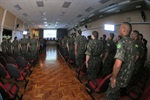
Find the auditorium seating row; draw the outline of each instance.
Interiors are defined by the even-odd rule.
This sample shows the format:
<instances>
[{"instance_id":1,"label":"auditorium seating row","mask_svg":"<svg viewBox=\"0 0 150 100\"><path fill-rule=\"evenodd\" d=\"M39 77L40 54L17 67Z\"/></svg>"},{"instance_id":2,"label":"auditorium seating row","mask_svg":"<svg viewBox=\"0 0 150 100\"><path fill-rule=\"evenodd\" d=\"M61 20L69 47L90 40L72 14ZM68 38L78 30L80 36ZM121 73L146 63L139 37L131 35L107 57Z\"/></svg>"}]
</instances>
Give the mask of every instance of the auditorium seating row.
<instances>
[{"instance_id":1,"label":"auditorium seating row","mask_svg":"<svg viewBox=\"0 0 150 100\"><path fill-rule=\"evenodd\" d=\"M37 62L36 59L38 58L33 58L30 53L26 53L25 56L20 56L14 57L13 54L8 53L0 52L0 92L4 100L8 100L12 99L13 100L17 99L21 100L23 95L23 92L21 95L19 91L20 89L21 88L25 89L29 81L28 79L27 81L27 76L28 78L31 74L33 70L32 71L32 67L34 67ZM21 87L20 86L21 84Z\"/></svg>"},{"instance_id":2,"label":"auditorium seating row","mask_svg":"<svg viewBox=\"0 0 150 100\"><path fill-rule=\"evenodd\" d=\"M150 74L149 74L150 72L149 67L150 69L150 64L148 63L142 66L144 67L138 72L134 82L130 83L130 85L125 88L122 88L121 91L119 100L150 100ZM110 74L106 75L106 76L102 78L100 77L96 79L88 80L87 81L86 85L85 83L87 93L94 99L92 100L96 100L95 99L92 95L92 93L99 93L99 94L103 92L107 92L106 91L109 85L110 81L111 74ZM76 75L77 79L82 83L83 83L82 80L82 76L87 76L86 65L84 62L80 68L76 68L75 61L74 61L68 58L70 57L63 54L63 48L58 45L58 49L60 53L67 63L69 67L75 69L72 67L75 67ZM100 75L102 70L102 68L99 73ZM100 76L99 74L98 76Z\"/></svg>"}]
</instances>

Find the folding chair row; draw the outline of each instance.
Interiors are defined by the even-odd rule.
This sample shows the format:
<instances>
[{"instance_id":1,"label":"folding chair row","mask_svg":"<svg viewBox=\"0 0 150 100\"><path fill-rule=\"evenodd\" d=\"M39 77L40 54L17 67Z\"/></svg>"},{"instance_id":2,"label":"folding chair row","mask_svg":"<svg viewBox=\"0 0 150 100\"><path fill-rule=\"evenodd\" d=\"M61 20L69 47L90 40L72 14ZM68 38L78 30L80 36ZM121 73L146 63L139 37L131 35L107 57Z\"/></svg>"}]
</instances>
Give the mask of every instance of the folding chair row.
<instances>
[{"instance_id":1,"label":"folding chair row","mask_svg":"<svg viewBox=\"0 0 150 100\"><path fill-rule=\"evenodd\" d=\"M19 94L19 88L15 83L9 84L10 83L4 84L4 82L0 80L0 93L2 97L3 100L14 100L18 98L20 100L22 99L23 95L22 93L19 97L19 95L18 92Z\"/></svg>"},{"instance_id":2,"label":"folding chair row","mask_svg":"<svg viewBox=\"0 0 150 100\"><path fill-rule=\"evenodd\" d=\"M19 82L24 81L25 82L24 89L25 89L29 81L29 80L26 79L26 78L28 74L27 72L23 70L23 71L20 72L16 67L15 65L11 64L6 64L6 67L4 67L1 63L0 66L0 76L4 78L16 80L14 81L21 81Z\"/></svg>"}]
</instances>

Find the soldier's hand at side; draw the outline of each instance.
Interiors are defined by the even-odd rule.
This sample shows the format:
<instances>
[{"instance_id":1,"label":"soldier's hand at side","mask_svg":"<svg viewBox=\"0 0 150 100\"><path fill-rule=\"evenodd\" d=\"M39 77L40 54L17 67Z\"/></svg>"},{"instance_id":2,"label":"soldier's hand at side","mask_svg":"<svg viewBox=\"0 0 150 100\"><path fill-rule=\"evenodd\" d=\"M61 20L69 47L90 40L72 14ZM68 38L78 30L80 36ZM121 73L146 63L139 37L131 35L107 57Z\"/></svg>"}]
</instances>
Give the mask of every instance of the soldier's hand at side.
<instances>
[{"instance_id":1,"label":"soldier's hand at side","mask_svg":"<svg viewBox=\"0 0 150 100\"><path fill-rule=\"evenodd\" d=\"M116 87L116 79L112 78L110 78L110 84L112 88Z\"/></svg>"},{"instance_id":2,"label":"soldier's hand at side","mask_svg":"<svg viewBox=\"0 0 150 100\"><path fill-rule=\"evenodd\" d=\"M88 68L88 62L86 62L86 68Z\"/></svg>"},{"instance_id":3,"label":"soldier's hand at side","mask_svg":"<svg viewBox=\"0 0 150 100\"><path fill-rule=\"evenodd\" d=\"M75 55L77 55L77 52L75 52Z\"/></svg>"}]
</instances>

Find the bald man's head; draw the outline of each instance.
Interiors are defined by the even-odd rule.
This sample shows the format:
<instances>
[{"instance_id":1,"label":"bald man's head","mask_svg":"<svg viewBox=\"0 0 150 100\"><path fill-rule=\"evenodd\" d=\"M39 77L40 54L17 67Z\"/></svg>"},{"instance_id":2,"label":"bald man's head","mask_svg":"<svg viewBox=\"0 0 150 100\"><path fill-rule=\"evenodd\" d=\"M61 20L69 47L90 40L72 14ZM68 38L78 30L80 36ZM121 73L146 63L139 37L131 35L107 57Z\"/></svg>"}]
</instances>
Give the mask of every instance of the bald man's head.
<instances>
[{"instance_id":1,"label":"bald man's head","mask_svg":"<svg viewBox=\"0 0 150 100\"><path fill-rule=\"evenodd\" d=\"M130 35L132 30L132 28L131 24L127 22L123 22L122 24L124 29L125 29L126 35Z\"/></svg>"}]
</instances>

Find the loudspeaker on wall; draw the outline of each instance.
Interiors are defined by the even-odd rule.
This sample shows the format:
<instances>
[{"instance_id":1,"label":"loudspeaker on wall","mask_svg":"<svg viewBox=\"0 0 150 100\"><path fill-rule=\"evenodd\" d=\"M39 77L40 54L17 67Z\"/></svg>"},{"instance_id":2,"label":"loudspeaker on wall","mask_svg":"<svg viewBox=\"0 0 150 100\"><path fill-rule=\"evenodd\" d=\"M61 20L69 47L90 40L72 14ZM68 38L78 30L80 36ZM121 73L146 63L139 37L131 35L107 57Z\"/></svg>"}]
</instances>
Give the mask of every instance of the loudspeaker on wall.
<instances>
[{"instance_id":1,"label":"loudspeaker on wall","mask_svg":"<svg viewBox=\"0 0 150 100\"><path fill-rule=\"evenodd\" d=\"M146 16L144 11L141 11L141 16L145 23L146 19Z\"/></svg>"}]
</instances>

